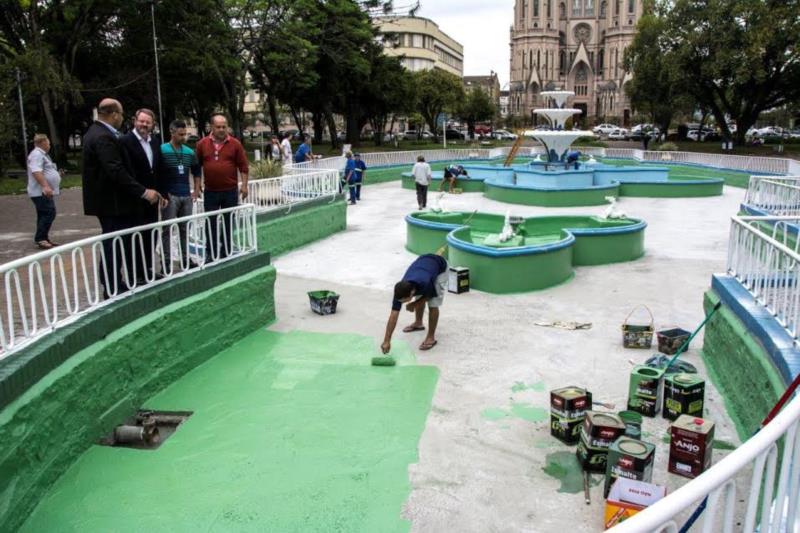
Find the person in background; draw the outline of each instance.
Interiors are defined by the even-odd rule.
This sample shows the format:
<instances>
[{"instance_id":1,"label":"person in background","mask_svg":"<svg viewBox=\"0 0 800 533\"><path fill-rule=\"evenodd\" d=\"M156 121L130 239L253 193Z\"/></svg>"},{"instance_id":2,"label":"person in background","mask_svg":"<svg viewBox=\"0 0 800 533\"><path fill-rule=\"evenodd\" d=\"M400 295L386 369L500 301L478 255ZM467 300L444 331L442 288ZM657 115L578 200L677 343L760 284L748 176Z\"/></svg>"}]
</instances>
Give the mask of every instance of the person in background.
<instances>
[{"instance_id":1,"label":"person in background","mask_svg":"<svg viewBox=\"0 0 800 533\"><path fill-rule=\"evenodd\" d=\"M361 201L361 190L362 184L365 180L367 167L361 157L360 153L354 153L355 163L355 175L356 201Z\"/></svg>"},{"instance_id":2,"label":"person in background","mask_svg":"<svg viewBox=\"0 0 800 533\"><path fill-rule=\"evenodd\" d=\"M142 185L149 189L157 189L157 170L160 156L158 143L151 135L155 125L155 113L151 110L143 108L136 111L134 115L133 130L121 137L120 141L131 165L134 179ZM132 252L135 258L136 274L140 282L152 277L156 239L156 230L141 231L141 241L134 239L132 243ZM134 216L134 225L139 226L151 224L158 221L159 205L140 200L136 204Z\"/></svg>"},{"instance_id":3,"label":"person in background","mask_svg":"<svg viewBox=\"0 0 800 533\"><path fill-rule=\"evenodd\" d=\"M185 144L187 138L186 123L181 120L173 120L170 125L170 142L162 144L159 149L159 191L169 202L161 211L162 221L191 215L193 211L193 204L198 198L201 181L201 168L194 151ZM182 268L189 268L198 265L189 259L187 243L187 222L178 224L181 254L180 259ZM164 264L167 273L172 272L172 235L169 226L163 228L162 241ZM194 190L190 186L190 180L194 181Z\"/></svg>"},{"instance_id":4,"label":"person in background","mask_svg":"<svg viewBox=\"0 0 800 533\"><path fill-rule=\"evenodd\" d=\"M292 154L292 150L289 133L284 133L280 144L281 150L282 161L282 165L284 172L291 168L293 158Z\"/></svg>"},{"instance_id":5,"label":"person in background","mask_svg":"<svg viewBox=\"0 0 800 533\"><path fill-rule=\"evenodd\" d=\"M448 192L453 193L458 176L468 176L467 172L462 165L448 165L444 170L442 184L441 182L439 191L442 191L446 182L448 183Z\"/></svg>"},{"instance_id":6,"label":"person in background","mask_svg":"<svg viewBox=\"0 0 800 533\"><path fill-rule=\"evenodd\" d=\"M424 350L429 350L437 344L435 334L439 318L439 309L443 303L447 283L448 271L448 265L446 260L438 254L425 254L416 259L409 267L402 278L394 287L394 297L392 303L392 310L389 316L381 349L385 355L391 350L391 339L396 326L402 305L406 303L406 310L415 313L415 320L403 329L404 333L426 330L422 322L426 303L429 310L428 332L419 349Z\"/></svg>"},{"instance_id":7,"label":"person in background","mask_svg":"<svg viewBox=\"0 0 800 533\"><path fill-rule=\"evenodd\" d=\"M200 140L196 146L196 156L202 168L202 184L195 181L195 190L203 193L205 213L238 206L240 196L243 201L248 197L248 187L249 163L243 146L237 139L229 134L227 120L223 114L216 114L211 117L211 134ZM217 217L210 217L207 228L210 232L207 239L206 262L229 255L232 251L232 217L229 213L224 216L225 232L221 241L217 243Z\"/></svg>"},{"instance_id":8,"label":"person in background","mask_svg":"<svg viewBox=\"0 0 800 533\"><path fill-rule=\"evenodd\" d=\"M311 137L308 135L304 135L303 142L295 153L294 158L294 163L301 163L313 160L314 156L312 152L311 141Z\"/></svg>"},{"instance_id":9,"label":"person in background","mask_svg":"<svg viewBox=\"0 0 800 533\"><path fill-rule=\"evenodd\" d=\"M35 207L37 216L36 231L33 240L40 249L49 249L59 245L50 240L49 233L56 216L55 196L59 195L59 187L64 170L59 171L56 165L48 155L51 145L48 137L43 134L36 134L33 139L34 147L27 157L27 171L28 177L27 192Z\"/></svg>"},{"instance_id":10,"label":"person in background","mask_svg":"<svg viewBox=\"0 0 800 533\"><path fill-rule=\"evenodd\" d=\"M430 165L425 162L424 156L420 155L412 170L412 174L414 178L418 205L419 210L425 209L427 205L427 194L428 188L432 180L432 173Z\"/></svg>"},{"instance_id":11,"label":"person in background","mask_svg":"<svg viewBox=\"0 0 800 533\"><path fill-rule=\"evenodd\" d=\"M349 205L356 205L355 170L355 163L352 152L345 153L346 161L344 172L342 180L342 185L347 187L349 191Z\"/></svg>"},{"instance_id":12,"label":"person in background","mask_svg":"<svg viewBox=\"0 0 800 533\"><path fill-rule=\"evenodd\" d=\"M268 153L268 157L274 162L278 162L281 161L281 147L278 141L277 136L273 135L271 138L271 142Z\"/></svg>"},{"instance_id":13,"label":"person in background","mask_svg":"<svg viewBox=\"0 0 800 533\"><path fill-rule=\"evenodd\" d=\"M98 119L89 128L83 138L83 173L82 177L84 213L98 218L103 234L129 229L135 225L138 204L142 199L153 205L165 202L157 190L145 187L134 178L131 166L119 140L119 131L124 119L123 108L119 101L105 97L97 107ZM99 276L106 298L128 290L126 282L133 282L123 276L123 263L130 260L130 235L124 235L121 239L121 246L115 246L113 239L104 239L101 270Z\"/></svg>"}]
</instances>

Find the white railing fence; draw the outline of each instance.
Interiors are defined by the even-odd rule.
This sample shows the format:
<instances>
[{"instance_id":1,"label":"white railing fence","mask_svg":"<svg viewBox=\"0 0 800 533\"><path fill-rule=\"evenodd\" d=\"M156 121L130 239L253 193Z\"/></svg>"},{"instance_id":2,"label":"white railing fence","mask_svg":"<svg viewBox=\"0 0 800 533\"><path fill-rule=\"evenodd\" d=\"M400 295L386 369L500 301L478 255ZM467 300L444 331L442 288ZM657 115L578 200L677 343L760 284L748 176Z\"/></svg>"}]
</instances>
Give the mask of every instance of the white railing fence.
<instances>
[{"instance_id":1,"label":"white railing fence","mask_svg":"<svg viewBox=\"0 0 800 533\"><path fill-rule=\"evenodd\" d=\"M798 249L797 231L800 218L791 216L738 216L732 218L728 255L727 269L729 274L737 279L752 295L757 302L768 310L782 327L796 340L800 321L800 256Z\"/></svg>"},{"instance_id":2,"label":"white railing fence","mask_svg":"<svg viewBox=\"0 0 800 533\"><path fill-rule=\"evenodd\" d=\"M615 533L644 533L677 532L689 514L707 497L707 506L697 523L703 526L691 529L706 533L739 531L750 533L757 527L760 533L797 533L800 529L798 506L800 502L800 396L796 396L770 423L707 471L663 499L610 530ZM745 489L743 494L737 493L737 485Z\"/></svg>"},{"instance_id":3,"label":"white railing fence","mask_svg":"<svg viewBox=\"0 0 800 533\"><path fill-rule=\"evenodd\" d=\"M786 216L800 216L800 176L751 176L749 182L744 203L764 211L771 215Z\"/></svg>"},{"instance_id":4,"label":"white railing fence","mask_svg":"<svg viewBox=\"0 0 800 533\"><path fill-rule=\"evenodd\" d=\"M46 334L94 310L158 284L257 251L257 237L254 205L248 204L222 210L192 215L87 238L19 259L0 266L3 288L0 292L0 359Z\"/></svg>"},{"instance_id":5,"label":"white railing fence","mask_svg":"<svg viewBox=\"0 0 800 533\"><path fill-rule=\"evenodd\" d=\"M279 177L248 181L248 201L254 204L258 213L279 209L318 198L335 195L339 192L340 175L338 170L323 170L311 172L290 174Z\"/></svg>"}]
</instances>

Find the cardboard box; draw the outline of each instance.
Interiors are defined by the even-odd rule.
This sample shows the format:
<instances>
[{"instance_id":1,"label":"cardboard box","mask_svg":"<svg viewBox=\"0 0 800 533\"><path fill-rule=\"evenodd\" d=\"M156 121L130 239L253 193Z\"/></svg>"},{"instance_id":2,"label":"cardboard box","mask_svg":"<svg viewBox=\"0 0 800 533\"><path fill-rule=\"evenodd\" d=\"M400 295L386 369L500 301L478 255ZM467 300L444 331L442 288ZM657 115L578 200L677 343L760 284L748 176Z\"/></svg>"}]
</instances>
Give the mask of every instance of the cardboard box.
<instances>
[{"instance_id":1,"label":"cardboard box","mask_svg":"<svg viewBox=\"0 0 800 533\"><path fill-rule=\"evenodd\" d=\"M612 486L606 502L604 523L605 529L610 529L666 496L666 488L641 481L619 478Z\"/></svg>"}]
</instances>

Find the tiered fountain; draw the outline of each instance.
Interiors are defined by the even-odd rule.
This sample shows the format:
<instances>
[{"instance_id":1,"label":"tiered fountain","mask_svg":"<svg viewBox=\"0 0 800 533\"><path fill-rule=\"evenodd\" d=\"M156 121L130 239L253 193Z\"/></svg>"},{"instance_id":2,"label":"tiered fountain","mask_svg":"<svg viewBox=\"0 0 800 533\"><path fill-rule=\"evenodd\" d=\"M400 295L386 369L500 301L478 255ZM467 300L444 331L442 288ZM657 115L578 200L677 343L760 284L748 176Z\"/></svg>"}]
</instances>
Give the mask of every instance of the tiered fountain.
<instances>
[{"instance_id":1,"label":"tiered fountain","mask_svg":"<svg viewBox=\"0 0 800 533\"><path fill-rule=\"evenodd\" d=\"M564 126L567 119L576 114L581 113L580 109L565 107L567 98L574 96L574 92L562 90L540 92L540 94L546 98L552 99L556 107L534 109L534 113L546 117L551 124L552 130L529 130L524 133L525 136L533 137L543 144L547 154L546 161L550 163L565 162L570 146L577 138L586 136L593 137L593 132L580 130L565 130Z\"/></svg>"}]
</instances>

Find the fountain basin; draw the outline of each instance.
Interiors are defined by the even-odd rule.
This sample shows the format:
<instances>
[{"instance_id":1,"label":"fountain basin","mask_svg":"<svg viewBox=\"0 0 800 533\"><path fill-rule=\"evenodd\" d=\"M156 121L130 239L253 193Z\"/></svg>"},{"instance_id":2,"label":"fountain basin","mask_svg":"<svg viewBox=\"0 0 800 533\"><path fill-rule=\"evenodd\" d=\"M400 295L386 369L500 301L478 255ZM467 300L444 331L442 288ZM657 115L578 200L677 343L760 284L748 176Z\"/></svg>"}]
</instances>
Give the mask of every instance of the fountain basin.
<instances>
[{"instance_id":1,"label":"fountain basin","mask_svg":"<svg viewBox=\"0 0 800 533\"><path fill-rule=\"evenodd\" d=\"M494 237L501 232L504 221L503 215L486 213L452 212L445 213L415 212L406 216L407 230L407 249L416 254L433 253L444 245L448 244L448 259L451 265L468 267L470 271L471 286L476 289L494 293L512 293L542 289L562 283L572 277L575 266L595 265L634 260L643 255L645 222L635 219L610 220L592 216L557 216L524 218L521 235L511 238L513 242L499 243Z\"/></svg>"}]
</instances>

